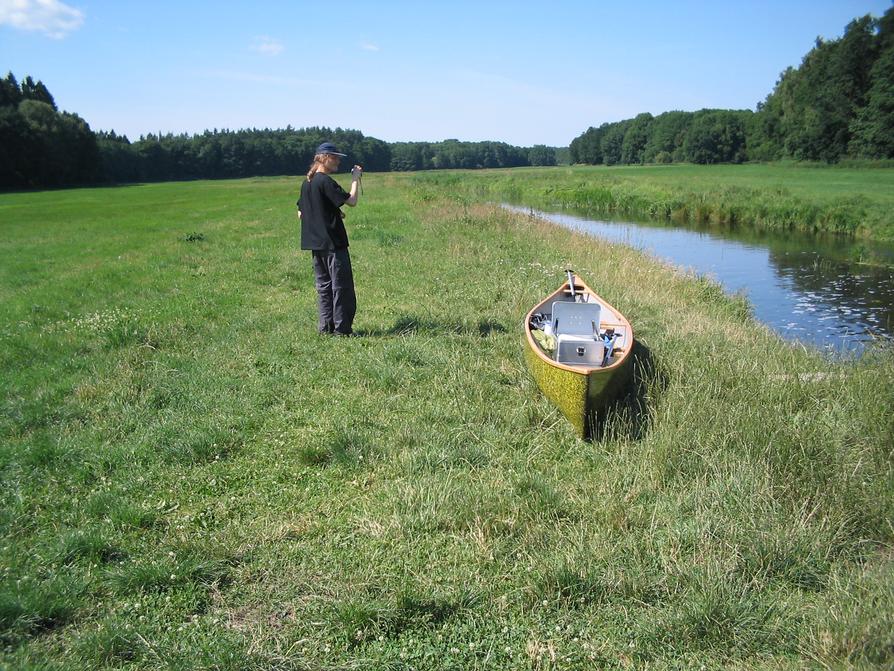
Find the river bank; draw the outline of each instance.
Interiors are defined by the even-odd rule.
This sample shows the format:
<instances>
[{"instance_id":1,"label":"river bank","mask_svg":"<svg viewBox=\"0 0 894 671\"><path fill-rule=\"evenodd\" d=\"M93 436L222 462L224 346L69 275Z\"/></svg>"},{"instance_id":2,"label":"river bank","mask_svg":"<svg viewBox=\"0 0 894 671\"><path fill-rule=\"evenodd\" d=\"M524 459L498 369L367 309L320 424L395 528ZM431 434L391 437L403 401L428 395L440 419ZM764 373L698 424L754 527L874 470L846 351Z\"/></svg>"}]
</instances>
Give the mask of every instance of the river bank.
<instances>
[{"instance_id":1,"label":"river bank","mask_svg":"<svg viewBox=\"0 0 894 671\"><path fill-rule=\"evenodd\" d=\"M865 240L858 244L838 237L810 235L791 232L785 234L686 226L649 221L600 221L563 212L547 212L505 204L510 210L539 217L611 242L627 245L698 275L706 276L719 283L727 294L746 296L755 317L785 339L804 343L828 352L846 356L857 355L867 346L874 347L881 341L894 342L894 245ZM855 253L870 252L891 265L887 266L854 261Z\"/></svg>"},{"instance_id":2,"label":"river bank","mask_svg":"<svg viewBox=\"0 0 894 671\"><path fill-rule=\"evenodd\" d=\"M677 272L630 249L593 240L535 219L471 201L477 173L440 189L418 175L367 175L364 196L347 219L358 292L357 339L317 337L311 260L297 251L296 178L180 183L0 196L5 264L0 269L2 414L0 460L0 666L74 668L108 665L244 668L539 668L888 666L894 625L892 439L894 356L882 349L846 365L782 341L752 319L746 302L726 297L716 284ZM635 394L609 416L602 440L584 443L540 393L523 365L520 322L528 308L560 283L569 266L631 320L639 343Z\"/></svg>"},{"instance_id":3,"label":"river bank","mask_svg":"<svg viewBox=\"0 0 894 671\"><path fill-rule=\"evenodd\" d=\"M825 232L881 240L894 240L894 168L856 168L808 166L797 164L748 164L707 166L685 165L604 167L599 166L517 169L509 171L477 171L473 173L459 173L463 187L472 189L471 195L476 198L503 199L539 207L569 209L585 214L612 214L620 217L647 218L685 223L779 231ZM420 173L417 181L450 188L454 173L446 171L438 173Z\"/></svg>"}]
</instances>

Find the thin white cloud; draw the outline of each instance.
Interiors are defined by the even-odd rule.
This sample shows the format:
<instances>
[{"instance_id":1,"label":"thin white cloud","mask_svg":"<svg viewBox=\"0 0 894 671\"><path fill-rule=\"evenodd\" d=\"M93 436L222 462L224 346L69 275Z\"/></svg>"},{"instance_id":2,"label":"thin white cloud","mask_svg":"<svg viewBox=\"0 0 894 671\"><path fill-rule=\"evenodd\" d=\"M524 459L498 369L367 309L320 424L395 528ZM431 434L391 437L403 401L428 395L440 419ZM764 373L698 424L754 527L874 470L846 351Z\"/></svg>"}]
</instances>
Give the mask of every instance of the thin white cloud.
<instances>
[{"instance_id":1,"label":"thin white cloud","mask_svg":"<svg viewBox=\"0 0 894 671\"><path fill-rule=\"evenodd\" d=\"M358 46L363 50L372 52L376 52L380 51L380 47L374 43L368 42L363 42Z\"/></svg>"},{"instance_id":2,"label":"thin white cloud","mask_svg":"<svg viewBox=\"0 0 894 671\"><path fill-rule=\"evenodd\" d=\"M276 56L283 52L285 48L281 41L275 38L267 36L260 36L254 39L255 41L251 48L253 50L265 55L272 56Z\"/></svg>"},{"instance_id":3,"label":"thin white cloud","mask_svg":"<svg viewBox=\"0 0 894 671\"><path fill-rule=\"evenodd\" d=\"M46 36L56 39L62 39L70 32L80 28L84 21L84 12L56 0L0 0L0 25L7 25L20 30L43 32Z\"/></svg>"}]
</instances>

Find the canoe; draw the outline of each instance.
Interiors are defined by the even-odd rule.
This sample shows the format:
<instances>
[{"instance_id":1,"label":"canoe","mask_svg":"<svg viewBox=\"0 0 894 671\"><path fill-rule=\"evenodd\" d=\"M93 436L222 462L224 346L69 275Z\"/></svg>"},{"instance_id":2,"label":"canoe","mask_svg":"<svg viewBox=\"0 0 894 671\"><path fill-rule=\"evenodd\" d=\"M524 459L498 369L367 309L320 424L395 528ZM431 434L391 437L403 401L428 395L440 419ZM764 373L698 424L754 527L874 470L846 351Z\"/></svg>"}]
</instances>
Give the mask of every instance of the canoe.
<instances>
[{"instance_id":1,"label":"canoe","mask_svg":"<svg viewBox=\"0 0 894 671\"><path fill-rule=\"evenodd\" d=\"M555 404L571 423L579 436L585 439L591 437L607 405L627 389L631 380L632 360L630 356L634 342L633 330L628 320L580 279L569 272L569 279L560 288L533 307L527 315L524 323L525 337L525 357L532 374L543 394ZM550 323L549 329L554 327L556 339L563 341L561 356L545 350L535 338L531 320ZM608 358L597 355L597 362L593 361L588 352L595 342L603 355L609 347L597 344L613 329L615 335ZM589 360L574 361L576 356L587 356ZM577 335L563 335L566 328ZM556 307L559 303L578 304ZM558 314L570 315L559 319ZM591 316L594 320L588 325Z\"/></svg>"}]
</instances>

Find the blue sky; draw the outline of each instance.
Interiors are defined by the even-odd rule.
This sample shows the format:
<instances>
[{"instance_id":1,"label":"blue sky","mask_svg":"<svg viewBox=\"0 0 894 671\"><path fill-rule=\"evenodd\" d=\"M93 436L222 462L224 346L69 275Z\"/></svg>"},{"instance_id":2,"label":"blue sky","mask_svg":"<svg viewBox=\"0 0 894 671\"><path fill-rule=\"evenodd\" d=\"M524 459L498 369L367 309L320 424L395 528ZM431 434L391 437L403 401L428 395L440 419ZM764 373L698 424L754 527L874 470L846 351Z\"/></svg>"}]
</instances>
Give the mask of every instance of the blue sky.
<instances>
[{"instance_id":1,"label":"blue sky","mask_svg":"<svg viewBox=\"0 0 894 671\"><path fill-rule=\"evenodd\" d=\"M147 132L198 132L213 128L340 126L385 140L499 140L519 145L566 145L590 125L674 109L752 108L770 92L781 70L798 65L817 37L838 38L849 20L867 13L879 16L891 6L890 0L665 1L471 2L304 1L278 2L136 2L73 0L0 0L0 70L45 81L60 108L80 114L94 129L115 130L134 139Z\"/></svg>"}]
</instances>

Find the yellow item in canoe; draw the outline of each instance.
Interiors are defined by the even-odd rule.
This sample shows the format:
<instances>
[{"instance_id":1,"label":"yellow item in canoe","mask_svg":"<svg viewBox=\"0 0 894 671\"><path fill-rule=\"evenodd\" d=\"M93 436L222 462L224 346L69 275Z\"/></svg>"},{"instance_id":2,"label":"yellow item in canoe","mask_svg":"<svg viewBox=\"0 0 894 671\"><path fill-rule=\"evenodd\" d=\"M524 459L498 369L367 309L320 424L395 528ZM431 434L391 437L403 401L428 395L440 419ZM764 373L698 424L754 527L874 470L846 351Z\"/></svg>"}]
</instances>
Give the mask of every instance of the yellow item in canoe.
<instances>
[{"instance_id":1,"label":"yellow item in canoe","mask_svg":"<svg viewBox=\"0 0 894 671\"><path fill-rule=\"evenodd\" d=\"M541 348L546 352L554 352L556 348L556 340L555 336L546 334L544 331L531 329L531 334Z\"/></svg>"}]
</instances>

